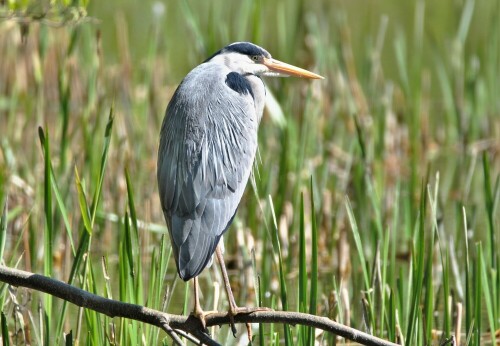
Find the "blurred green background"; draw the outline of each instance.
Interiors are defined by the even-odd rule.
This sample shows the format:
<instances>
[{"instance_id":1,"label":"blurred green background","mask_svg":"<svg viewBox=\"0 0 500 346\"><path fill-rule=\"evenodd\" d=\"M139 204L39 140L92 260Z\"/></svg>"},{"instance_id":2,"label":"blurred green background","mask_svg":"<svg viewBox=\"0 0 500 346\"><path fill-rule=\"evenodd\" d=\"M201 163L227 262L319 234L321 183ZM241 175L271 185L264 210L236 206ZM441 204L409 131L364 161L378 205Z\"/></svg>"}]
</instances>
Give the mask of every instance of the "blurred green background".
<instances>
[{"instance_id":1,"label":"blurred green background","mask_svg":"<svg viewBox=\"0 0 500 346\"><path fill-rule=\"evenodd\" d=\"M63 280L101 295L175 313L189 313L192 305L190 287L178 280L157 195L156 178L156 153L161 122L171 94L187 73L218 49L234 41L251 41L267 49L277 59L314 71L327 79L313 82L293 78L265 80L270 94L259 134L259 149L253 181L248 186L233 226L224 238L231 279L239 304L316 313L388 339L412 345L439 344L453 335L464 345L495 344L500 322L499 228L498 205L500 188L500 2L466 0L416 1L148 1L13 0L0 3L0 205L7 205L0 229L0 253L3 263ZM133 321L109 318L27 290L8 291L5 284L0 289L3 317L2 339L19 344L61 343L64 336L71 343L104 344L170 344L165 333ZM256 325L254 344L334 344L343 340L300 326ZM202 273L204 309L227 309L224 295L218 300L220 273L215 267ZM222 344L246 343L243 329L235 340L226 327L211 333Z\"/></svg>"},{"instance_id":2,"label":"blurred green background","mask_svg":"<svg viewBox=\"0 0 500 346\"><path fill-rule=\"evenodd\" d=\"M129 43L134 46L130 53L134 62L140 61L147 51L155 26L159 31L159 48L167 54L169 64L184 67L180 72L178 67L173 71L175 78L181 78L196 64L224 45L237 41L251 41L263 46L283 59L301 59L300 50L305 44L304 37L317 29L322 37L313 35L309 38L329 45L324 49L332 49L341 42L342 38L338 31L342 25L349 25L349 34L353 51L360 52L353 57L359 67L367 64L383 22L388 20L381 53L381 62L384 71L390 79L397 79L399 73L395 67L394 40L400 35L411 43L415 37L415 14L418 2L412 1L397 2L393 1L277 1L273 2L261 1L226 2L209 3L193 1L176 2L144 0L139 2L123 0L118 4L112 1L101 2L90 1L87 14L100 20L103 39L107 47L105 57L116 63L120 51L119 40L120 32L127 31ZM436 55L451 55L456 36L464 36L464 50L483 60L489 47L486 43L496 22L497 6L496 1L483 1L468 3L464 1L446 0L421 3L424 18L422 32L425 43L424 61L431 68ZM464 5L474 6L469 18L462 18ZM126 22L125 27L116 21L121 16Z\"/></svg>"}]
</instances>

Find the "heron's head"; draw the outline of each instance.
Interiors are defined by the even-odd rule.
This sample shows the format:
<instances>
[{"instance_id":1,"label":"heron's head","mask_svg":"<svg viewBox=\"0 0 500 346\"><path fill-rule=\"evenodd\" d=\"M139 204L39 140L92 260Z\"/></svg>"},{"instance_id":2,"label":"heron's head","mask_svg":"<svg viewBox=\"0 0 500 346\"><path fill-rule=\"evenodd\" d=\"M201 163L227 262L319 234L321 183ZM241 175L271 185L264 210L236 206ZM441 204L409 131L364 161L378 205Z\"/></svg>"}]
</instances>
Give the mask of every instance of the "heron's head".
<instances>
[{"instance_id":1,"label":"heron's head","mask_svg":"<svg viewBox=\"0 0 500 346\"><path fill-rule=\"evenodd\" d=\"M262 48L252 43L246 42L237 42L229 45L220 50L205 61L218 62L223 64L233 71L242 74L252 74L260 76L279 77L284 77L293 76L314 79L324 79L321 76L306 70L277 60L272 58L269 52Z\"/></svg>"}]
</instances>

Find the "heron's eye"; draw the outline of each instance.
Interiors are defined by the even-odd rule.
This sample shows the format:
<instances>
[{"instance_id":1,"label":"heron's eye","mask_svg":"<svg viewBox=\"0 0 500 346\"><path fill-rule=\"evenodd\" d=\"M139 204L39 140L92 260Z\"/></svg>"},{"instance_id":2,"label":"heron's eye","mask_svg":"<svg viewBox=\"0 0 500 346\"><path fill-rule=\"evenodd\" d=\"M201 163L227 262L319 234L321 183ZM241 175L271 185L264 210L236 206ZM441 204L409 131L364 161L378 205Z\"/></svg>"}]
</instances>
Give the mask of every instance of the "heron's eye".
<instances>
[{"instance_id":1,"label":"heron's eye","mask_svg":"<svg viewBox=\"0 0 500 346\"><path fill-rule=\"evenodd\" d=\"M260 56L258 55L253 55L255 56L251 56L251 59L256 62L258 62L260 60Z\"/></svg>"}]
</instances>

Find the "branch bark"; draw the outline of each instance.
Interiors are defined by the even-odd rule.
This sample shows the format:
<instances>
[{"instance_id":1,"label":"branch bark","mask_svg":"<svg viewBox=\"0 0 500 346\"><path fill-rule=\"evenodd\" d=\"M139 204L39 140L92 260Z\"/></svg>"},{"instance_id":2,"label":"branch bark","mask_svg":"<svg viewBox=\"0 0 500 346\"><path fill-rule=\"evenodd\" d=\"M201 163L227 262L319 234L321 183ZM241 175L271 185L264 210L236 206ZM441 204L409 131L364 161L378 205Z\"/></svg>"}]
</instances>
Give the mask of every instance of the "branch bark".
<instances>
[{"instance_id":1,"label":"branch bark","mask_svg":"<svg viewBox=\"0 0 500 346\"><path fill-rule=\"evenodd\" d=\"M99 296L57 280L45 276L3 266L0 266L0 280L11 285L24 287L47 293L81 307L87 308L104 314L110 317L122 317L132 319L160 327L172 337L173 330L180 330L191 334L206 345L218 345L218 343L209 337L204 331L199 320L192 316L185 316L170 314L142 306L109 299ZM261 311L248 314L239 314L234 317L234 323L282 323L294 325L298 324L318 328L364 345L379 346L395 346L396 344L341 324L326 318L303 313L279 311ZM227 313L215 313L206 316L206 323L207 327L218 325L230 324L230 319Z\"/></svg>"}]
</instances>

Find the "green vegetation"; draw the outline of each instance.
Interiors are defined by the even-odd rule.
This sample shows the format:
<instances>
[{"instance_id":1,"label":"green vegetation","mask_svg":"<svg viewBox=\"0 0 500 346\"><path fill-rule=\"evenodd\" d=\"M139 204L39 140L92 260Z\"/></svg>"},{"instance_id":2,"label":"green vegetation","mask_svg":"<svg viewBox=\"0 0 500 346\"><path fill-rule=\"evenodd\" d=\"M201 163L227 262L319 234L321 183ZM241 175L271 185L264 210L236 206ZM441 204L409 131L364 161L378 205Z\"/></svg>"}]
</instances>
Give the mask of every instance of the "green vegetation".
<instances>
[{"instance_id":1,"label":"green vegetation","mask_svg":"<svg viewBox=\"0 0 500 346\"><path fill-rule=\"evenodd\" d=\"M227 2L183 0L166 2L142 1L25 1L0 1L0 253L3 264L51 276L100 295L179 314L191 309L192 290L177 277L156 188L156 152L160 127L166 105L179 82L188 71L228 42L250 40L269 50L278 59L318 72L327 80L311 82L292 78L266 81L278 105L268 106L259 133L260 148L254 174L232 227L225 237L226 260L239 304L315 313L406 345L438 345L458 332L462 345L493 345L500 340L500 217L500 1L451 0L435 1L276 1L248 0ZM171 340L156 328L134 321L108 317L70 305L41 293L0 284L1 337L4 344L171 344ZM311 345L314 339L325 344L343 343L332 336L304 326L256 325L254 344ZM204 309L227 310L218 267L201 274ZM227 327L212 330L215 339L224 344L236 342Z\"/></svg>"}]
</instances>

